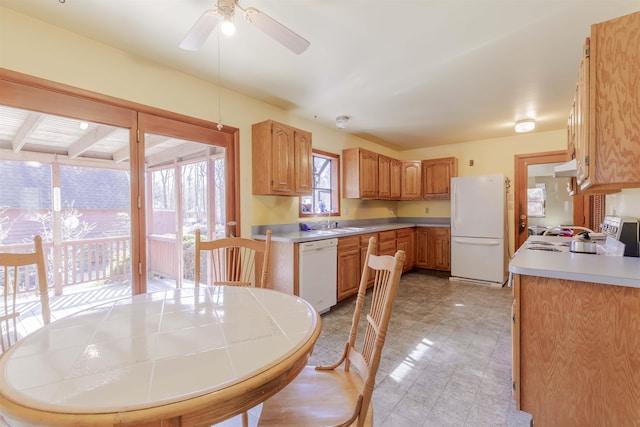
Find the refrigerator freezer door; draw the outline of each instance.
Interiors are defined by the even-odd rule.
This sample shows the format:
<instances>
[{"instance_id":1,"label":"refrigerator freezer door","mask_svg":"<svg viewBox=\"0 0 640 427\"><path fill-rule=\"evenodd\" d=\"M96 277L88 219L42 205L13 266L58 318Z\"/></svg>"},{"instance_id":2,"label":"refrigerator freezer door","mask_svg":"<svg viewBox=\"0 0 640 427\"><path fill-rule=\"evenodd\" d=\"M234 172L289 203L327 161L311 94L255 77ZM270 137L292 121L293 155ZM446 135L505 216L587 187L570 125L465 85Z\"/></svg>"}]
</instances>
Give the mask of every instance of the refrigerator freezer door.
<instances>
[{"instance_id":1,"label":"refrigerator freezer door","mask_svg":"<svg viewBox=\"0 0 640 427\"><path fill-rule=\"evenodd\" d=\"M451 237L451 276L463 279L469 279L490 282L497 284L504 284L507 278L507 261L505 258L505 239L479 238Z\"/></svg>"},{"instance_id":2,"label":"refrigerator freezer door","mask_svg":"<svg viewBox=\"0 0 640 427\"><path fill-rule=\"evenodd\" d=\"M451 179L451 236L477 237L504 238L506 201L505 192L505 175L497 174L495 175L456 177Z\"/></svg>"}]
</instances>

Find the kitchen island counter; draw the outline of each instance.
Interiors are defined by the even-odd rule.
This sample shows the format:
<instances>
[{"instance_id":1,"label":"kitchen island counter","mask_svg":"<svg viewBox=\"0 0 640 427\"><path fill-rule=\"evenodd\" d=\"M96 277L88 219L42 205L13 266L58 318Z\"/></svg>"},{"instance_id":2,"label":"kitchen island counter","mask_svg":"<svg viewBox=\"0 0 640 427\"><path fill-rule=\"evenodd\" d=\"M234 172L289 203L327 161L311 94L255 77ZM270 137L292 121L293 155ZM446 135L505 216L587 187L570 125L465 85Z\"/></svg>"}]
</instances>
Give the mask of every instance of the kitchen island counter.
<instances>
[{"instance_id":1,"label":"kitchen island counter","mask_svg":"<svg viewBox=\"0 0 640 427\"><path fill-rule=\"evenodd\" d=\"M530 413L535 425L560 425L569 427L590 425L635 426L640 418L639 398L640 394L640 286L640 259L636 257L610 256L569 252L567 246L557 246L562 238L556 237L549 242L557 245L546 246L539 236L533 236L539 250L529 249L527 242L517 251L510 264L510 282L513 286L512 333L513 392L517 409ZM563 251L553 253L549 248Z\"/></svg>"},{"instance_id":2,"label":"kitchen island counter","mask_svg":"<svg viewBox=\"0 0 640 427\"><path fill-rule=\"evenodd\" d=\"M527 249L532 240L539 241L543 240L553 243L566 242L572 239L567 237L537 236L531 236L514 255L509 264L509 273L550 278L640 288L640 257L629 257L563 252L551 252Z\"/></svg>"}]
</instances>

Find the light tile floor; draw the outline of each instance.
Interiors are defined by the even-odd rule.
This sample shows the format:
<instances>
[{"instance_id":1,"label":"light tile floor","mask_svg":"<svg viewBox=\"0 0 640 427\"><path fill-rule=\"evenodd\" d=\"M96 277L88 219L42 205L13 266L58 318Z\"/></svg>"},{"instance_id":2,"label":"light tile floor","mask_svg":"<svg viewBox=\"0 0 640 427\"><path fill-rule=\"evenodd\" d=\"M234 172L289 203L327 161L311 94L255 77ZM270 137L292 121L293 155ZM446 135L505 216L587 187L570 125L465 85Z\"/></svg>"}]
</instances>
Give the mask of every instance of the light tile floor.
<instances>
[{"instance_id":1,"label":"light tile floor","mask_svg":"<svg viewBox=\"0 0 640 427\"><path fill-rule=\"evenodd\" d=\"M504 426L513 427L530 425L531 415L516 410L511 391L511 343L510 312L512 301L511 289L449 280L447 276L421 271L404 274L395 303L373 397L374 407L374 426L390 427L415 426ZM355 297L341 303L322 317L323 323L321 336L316 344L310 365L329 364L339 358L350 327L355 301ZM250 411L250 422L254 425L259 409ZM223 425L238 425L233 419Z\"/></svg>"}]
</instances>

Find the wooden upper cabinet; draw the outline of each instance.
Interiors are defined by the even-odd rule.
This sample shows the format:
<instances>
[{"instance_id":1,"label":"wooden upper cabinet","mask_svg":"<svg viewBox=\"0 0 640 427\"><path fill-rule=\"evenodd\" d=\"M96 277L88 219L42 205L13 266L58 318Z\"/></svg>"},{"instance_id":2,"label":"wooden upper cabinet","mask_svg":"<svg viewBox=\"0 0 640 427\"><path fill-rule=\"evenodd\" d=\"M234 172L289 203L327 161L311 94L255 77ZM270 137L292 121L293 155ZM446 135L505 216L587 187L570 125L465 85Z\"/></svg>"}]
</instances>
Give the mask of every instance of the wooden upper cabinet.
<instances>
[{"instance_id":1,"label":"wooden upper cabinet","mask_svg":"<svg viewBox=\"0 0 640 427\"><path fill-rule=\"evenodd\" d=\"M402 166L402 161L394 159L390 159L390 200L401 200L401 188Z\"/></svg>"},{"instance_id":2,"label":"wooden upper cabinet","mask_svg":"<svg viewBox=\"0 0 640 427\"><path fill-rule=\"evenodd\" d=\"M277 195L296 196L312 193L312 150L311 133L269 120L252 125L252 167L253 173L252 184L253 194L264 195Z\"/></svg>"},{"instance_id":3,"label":"wooden upper cabinet","mask_svg":"<svg viewBox=\"0 0 640 427\"><path fill-rule=\"evenodd\" d=\"M422 198L427 199L450 199L450 178L458 176L458 160L454 157L434 159L422 160Z\"/></svg>"},{"instance_id":4,"label":"wooden upper cabinet","mask_svg":"<svg viewBox=\"0 0 640 427\"><path fill-rule=\"evenodd\" d=\"M576 158L576 146L577 124L577 110L576 103L578 99L578 85L576 88L576 98L573 103L567 123L567 140L568 144L567 157L567 162ZM567 190L571 196L578 194L578 188L576 182L576 177L569 177L568 181Z\"/></svg>"},{"instance_id":5,"label":"wooden upper cabinet","mask_svg":"<svg viewBox=\"0 0 640 427\"><path fill-rule=\"evenodd\" d=\"M294 190L297 195L312 194L313 184L312 143L311 133L304 130L294 129L294 178L295 186Z\"/></svg>"},{"instance_id":6,"label":"wooden upper cabinet","mask_svg":"<svg viewBox=\"0 0 640 427\"><path fill-rule=\"evenodd\" d=\"M419 200L421 197L421 161L401 161L401 200Z\"/></svg>"},{"instance_id":7,"label":"wooden upper cabinet","mask_svg":"<svg viewBox=\"0 0 640 427\"><path fill-rule=\"evenodd\" d=\"M604 193L630 187L640 187L640 106L640 96L638 96L638 81L640 81L640 12L630 14L591 26L591 37L586 41L580 67L576 106L576 159L578 170L577 183L581 190L586 190L590 193Z\"/></svg>"},{"instance_id":8,"label":"wooden upper cabinet","mask_svg":"<svg viewBox=\"0 0 640 427\"><path fill-rule=\"evenodd\" d=\"M343 196L347 198L377 199L379 190L378 182L379 178L378 163L379 154L359 148L351 148L343 150L342 158L344 183Z\"/></svg>"},{"instance_id":9,"label":"wooden upper cabinet","mask_svg":"<svg viewBox=\"0 0 640 427\"><path fill-rule=\"evenodd\" d=\"M390 172L391 158L387 157L388 156L379 155L378 160L378 188L379 186L378 197L380 199L390 199L391 192L390 189L391 181Z\"/></svg>"}]
</instances>

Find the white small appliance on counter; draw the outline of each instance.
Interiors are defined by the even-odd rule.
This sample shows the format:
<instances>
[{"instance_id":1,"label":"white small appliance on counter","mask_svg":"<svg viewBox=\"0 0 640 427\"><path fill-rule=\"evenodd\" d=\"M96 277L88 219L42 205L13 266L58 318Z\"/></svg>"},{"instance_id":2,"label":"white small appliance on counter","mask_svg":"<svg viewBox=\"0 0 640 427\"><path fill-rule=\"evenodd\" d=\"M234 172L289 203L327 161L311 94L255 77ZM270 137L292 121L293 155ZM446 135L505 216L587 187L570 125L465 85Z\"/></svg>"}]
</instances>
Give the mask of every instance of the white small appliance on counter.
<instances>
[{"instance_id":1,"label":"white small appliance on counter","mask_svg":"<svg viewBox=\"0 0 640 427\"><path fill-rule=\"evenodd\" d=\"M624 252L624 256L635 257L640 257L639 250L639 225L638 220L630 217L622 217L606 215L604 221L600 228L604 234L617 240L625 245Z\"/></svg>"}]
</instances>

